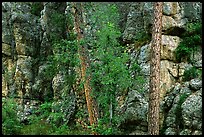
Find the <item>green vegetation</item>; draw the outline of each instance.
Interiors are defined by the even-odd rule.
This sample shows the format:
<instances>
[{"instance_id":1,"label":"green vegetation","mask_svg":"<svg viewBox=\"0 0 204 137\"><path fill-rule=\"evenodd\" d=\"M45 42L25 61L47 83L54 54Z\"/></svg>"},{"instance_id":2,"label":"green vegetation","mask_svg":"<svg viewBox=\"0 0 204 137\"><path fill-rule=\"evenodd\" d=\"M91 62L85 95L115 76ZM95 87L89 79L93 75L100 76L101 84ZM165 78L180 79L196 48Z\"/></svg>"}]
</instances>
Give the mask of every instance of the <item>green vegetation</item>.
<instances>
[{"instance_id":1,"label":"green vegetation","mask_svg":"<svg viewBox=\"0 0 204 137\"><path fill-rule=\"evenodd\" d=\"M92 86L94 91L94 95L97 101L99 108L100 114L98 124L94 130L102 135L113 134L119 131L115 131L118 118L114 113L117 106L116 95L124 91L130 86L131 82L130 74L126 65L126 62L128 62L129 57L127 53L124 53L124 48L119 44L117 39L121 35L117 25L118 18L117 8L113 5L105 4L99 6L99 5L94 8L98 9L95 14L91 17L94 22L98 27L96 33L96 37L95 41L90 39L87 40L92 45L92 52L91 54L95 61L91 62L91 67L89 71L92 76Z\"/></svg>"},{"instance_id":2,"label":"green vegetation","mask_svg":"<svg viewBox=\"0 0 204 137\"><path fill-rule=\"evenodd\" d=\"M191 79L198 78L202 78L202 69L197 69L196 67L192 67L189 69L184 71L183 80L184 81L190 81Z\"/></svg>"},{"instance_id":3,"label":"green vegetation","mask_svg":"<svg viewBox=\"0 0 204 137\"><path fill-rule=\"evenodd\" d=\"M55 26L50 33L49 39L52 44L53 45L57 43L59 43L59 41L65 38L65 32L64 32L66 29L66 17L63 13L59 13L55 11L56 12L50 13L50 15L51 19L48 22L50 27L53 28L51 27Z\"/></svg>"},{"instance_id":4,"label":"green vegetation","mask_svg":"<svg viewBox=\"0 0 204 137\"><path fill-rule=\"evenodd\" d=\"M69 94L73 89L73 85L76 84L77 79L80 74L78 74L76 68L79 68L80 62L78 52L77 52L79 43L76 39L76 35L73 31L73 19L67 18L61 14L57 13L53 13L51 16L52 19L48 23L51 28L54 23L55 27L48 37L51 43L51 55L42 57L42 62L46 61L47 65L41 77L46 80L51 81L53 77L60 73L66 77L64 82L66 86L63 90L63 95L59 95L63 105L54 104L57 102L53 98L49 99L45 99L37 110L30 116L28 125L18 122L16 107L13 106L14 102L9 103L5 100L5 106L3 112L3 134L44 135L50 135L91 134L91 131L95 131L101 135L119 134L122 132L118 129L117 125L122 118L116 115L116 110L118 103L116 99L118 95L122 95L126 92L135 85L139 92L143 92L145 82L144 78L140 73L141 69L136 60L129 69L127 64L130 62L130 55L124 51L127 49L119 43L118 40L121 35L118 24L119 16L116 6L113 4L86 3L84 9L94 12L85 12L89 15L90 22L89 26L93 27L91 31L86 33L85 38L80 42L87 46L89 51L86 55L91 57L90 68L86 71L91 74L91 84L93 91L92 96L96 99L99 110L99 119L96 127L87 126L88 129L84 129L81 124L80 124L75 121L71 121L69 124L66 120L66 114L62 113L60 109L64 109L69 106L70 101ZM148 42L150 39L149 35L141 33L137 35L136 46L140 46ZM78 108L76 113L74 113L74 118L82 119L89 125L87 110L79 110ZM68 21L69 34L68 39L64 39L59 30L64 29L65 25L64 21ZM37 4L33 4L32 10L33 14L37 14L38 8L39 8ZM77 92L81 87L77 87L74 92ZM130 74L130 72L134 72L134 77ZM15 122L15 126L11 127ZM82 86L83 81L80 81Z\"/></svg>"},{"instance_id":5,"label":"green vegetation","mask_svg":"<svg viewBox=\"0 0 204 137\"><path fill-rule=\"evenodd\" d=\"M186 99L189 95L190 94L184 93L182 94L181 94L177 105L175 109L176 120L175 121L177 122L174 122L178 125L179 129L178 130L185 128L183 127L184 125L183 124L182 113L181 109L182 111L181 106L185 101ZM177 131L178 133L180 132L178 131Z\"/></svg>"},{"instance_id":6,"label":"green vegetation","mask_svg":"<svg viewBox=\"0 0 204 137\"><path fill-rule=\"evenodd\" d=\"M201 45L202 39L201 40L202 32L202 23L200 22L194 22L192 23L188 23L186 26L186 32L182 35L183 41L180 43L175 52L176 54L176 58L179 62L184 61L193 61L191 60L190 59L191 55L194 54L195 51L199 49L199 48L202 44Z\"/></svg>"},{"instance_id":7,"label":"green vegetation","mask_svg":"<svg viewBox=\"0 0 204 137\"><path fill-rule=\"evenodd\" d=\"M18 106L15 100L6 98L7 99L2 99L2 133L5 135L74 135L72 134L79 135L85 135L90 134L92 133L88 130L82 129L81 127L76 125L72 125L72 128L65 124L57 125L56 126L56 121L57 123L62 116L66 115L59 112L52 113L54 112L50 111L52 110L54 106L53 107L52 102L46 102L40 105L39 109L34 112L30 117L29 115L29 122L28 124L20 123L20 121L17 115L18 107ZM52 118L49 122L45 120L50 117L52 117Z\"/></svg>"},{"instance_id":8,"label":"green vegetation","mask_svg":"<svg viewBox=\"0 0 204 137\"><path fill-rule=\"evenodd\" d=\"M41 13L40 13L43 9L44 7L42 2L33 2L31 5L31 13L35 15L40 17L41 15Z\"/></svg>"},{"instance_id":9,"label":"green vegetation","mask_svg":"<svg viewBox=\"0 0 204 137\"><path fill-rule=\"evenodd\" d=\"M2 98L2 134L7 135L14 135L19 134L22 127L19 120L17 116L17 106L16 102L12 99L4 98Z\"/></svg>"},{"instance_id":10,"label":"green vegetation","mask_svg":"<svg viewBox=\"0 0 204 137\"><path fill-rule=\"evenodd\" d=\"M142 46L150 42L151 40L151 35L146 33L147 32L142 32L138 34L137 33L135 40L135 46L134 46L137 50L137 48Z\"/></svg>"}]
</instances>

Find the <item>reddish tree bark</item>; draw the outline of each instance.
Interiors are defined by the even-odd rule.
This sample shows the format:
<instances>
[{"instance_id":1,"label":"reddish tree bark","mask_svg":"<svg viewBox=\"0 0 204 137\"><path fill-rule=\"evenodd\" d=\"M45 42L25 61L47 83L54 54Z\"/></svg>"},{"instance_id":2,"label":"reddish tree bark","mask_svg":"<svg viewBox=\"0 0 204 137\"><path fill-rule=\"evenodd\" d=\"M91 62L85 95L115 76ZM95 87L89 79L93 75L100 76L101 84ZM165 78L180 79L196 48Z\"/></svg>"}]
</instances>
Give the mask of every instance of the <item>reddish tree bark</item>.
<instances>
[{"instance_id":1,"label":"reddish tree bark","mask_svg":"<svg viewBox=\"0 0 204 137\"><path fill-rule=\"evenodd\" d=\"M92 93L92 89L90 85L91 78L90 74L87 74L87 70L89 66L89 61L87 53L87 49L86 49L85 45L79 45L78 48L78 52L81 65L81 76L82 80L84 83L84 89L87 105L89 115L90 125L97 125L98 113L95 100L94 99L91 95ZM83 29L83 23L84 25L83 20L84 22L82 14L84 12L82 11L83 7L82 3L73 3L74 9L74 18L75 18L74 22L74 26L77 33L77 40L79 41L83 39L84 38ZM96 133L94 132L94 134L98 134Z\"/></svg>"},{"instance_id":2,"label":"reddish tree bark","mask_svg":"<svg viewBox=\"0 0 204 137\"><path fill-rule=\"evenodd\" d=\"M156 2L154 5L154 18L152 34L152 43L151 48L150 71L150 81L149 100L149 104L148 123L148 131L150 135L159 135L159 108L160 100L159 102L160 82L160 52L161 42L162 24L162 16L163 2Z\"/></svg>"}]
</instances>

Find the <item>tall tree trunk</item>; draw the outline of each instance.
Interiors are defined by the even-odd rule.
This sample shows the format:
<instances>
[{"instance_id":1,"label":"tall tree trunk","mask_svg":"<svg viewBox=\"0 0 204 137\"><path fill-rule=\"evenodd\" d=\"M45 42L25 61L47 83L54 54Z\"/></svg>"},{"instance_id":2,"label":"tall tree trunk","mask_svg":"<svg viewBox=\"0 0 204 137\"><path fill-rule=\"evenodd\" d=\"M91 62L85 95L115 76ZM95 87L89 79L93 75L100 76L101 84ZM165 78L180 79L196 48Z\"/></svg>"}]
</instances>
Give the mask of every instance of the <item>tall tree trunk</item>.
<instances>
[{"instance_id":1,"label":"tall tree trunk","mask_svg":"<svg viewBox=\"0 0 204 137\"><path fill-rule=\"evenodd\" d=\"M151 56L150 67L150 81L149 100L149 106L148 127L148 131L150 135L159 135L159 106L160 102L159 100L160 82L160 50L161 42L162 24L162 16L163 2L156 2L154 5L154 18L152 34Z\"/></svg>"},{"instance_id":2,"label":"tall tree trunk","mask_svg":"<svg viewBox=\"0 0 204 137\"><path fill-rule=\"evenodd\" d=\"M84 83L84 88L87 105L89 115L90 125L95 125L97 124L98 114L96 103L94 99L91 94L92 90L91 85L90 87L90 82L91 78L90 74L87 74L87 70L89 66L89 62L87 52L87 50L84 44L80 44L82 45L78 45L78 52L81 65L81 76L82 80ZM74 18L75 18L74 22L74 26L77 33L77 40L79 41L83 39L84 38L83 29L84 23L83 14L83 10L82 12L83 7L82 3L75 3L75 2L73 3L74 9ZM94 134L96 134L95 132Z\"/></svg>"}]
</instances>

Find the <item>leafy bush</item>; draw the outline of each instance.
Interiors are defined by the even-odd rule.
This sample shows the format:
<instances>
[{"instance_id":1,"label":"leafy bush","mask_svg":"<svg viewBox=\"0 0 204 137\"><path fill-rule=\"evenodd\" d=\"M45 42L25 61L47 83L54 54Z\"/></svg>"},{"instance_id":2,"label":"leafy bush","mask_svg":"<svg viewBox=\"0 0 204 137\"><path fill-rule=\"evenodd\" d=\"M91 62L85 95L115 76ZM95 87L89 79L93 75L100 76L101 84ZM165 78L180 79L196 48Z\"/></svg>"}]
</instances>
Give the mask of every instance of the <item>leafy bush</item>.
<instances>
[{"instance_id":1,"label":"leafy bush","mask_svg":"<svg viewBox=\"0 0 204 137\"><path fill-rule=\"evenodd\" d=\"M41 120L37 121L36 121L29 125L24 125L21 131L21 134L24 135L47 135L52 133L54 129L51 124L50 124L45 121Z\"/></svg>"},{"instance_id":2,"label":"leafy bush","mask_svg":"<svg viewBox=\"0 0 204 137\"><path fill-rule=\"evenodd\" d=\"M44 7L42 3L43 2L33 2L31 6L31 13L35 15L40 17L41 13L40 13L43 9Z\"/></svg>"},{"instance_id":3,"label":"leafy bush","mask_svg":"<svg viewBox=\"0 0 204 137\"><path fill-rule=\"evenodd\" d=\"M151 35L145 32L140 32L142 33L137 34L135 38L135 46L134 44L135 48L141 47L141 46L146 44L150 42L151 40Z\"/></svg>"},{"instance_id":4,"label":"leafy bush","mask_svg":"<svg viewBox=\"0 0 204 137\"><path fill-rule=\"evenodd\" d=\"M202 70L200 70L195 67L191 67L190 69L184 71L183 80L184 81L188 81L195 78L202 78L201 74L202 76Z\"/></svg>"},{"instance_id":5,"label":"leafy bush","mask_svg":"<svg viewBox=\"0 0 204 137\"><path fill-rule=\"evenodd\" d=\"M202 32L202 27L201 29L202 25L201 22L196 22L194 23L188 23L186 26L186 32L182 35L183 41L180 43L175 52L176 54L176 58L179 62L184 61L191 61L190 58L192 53L193 55L195 51L199 49L197 48L202 45L202 38L201 40Z\"/></svg>"},{"instance_id":6,"label":"leafy bush","mask_svg":"<svg viewBox=\"0 0 204 137\"><path fill-rule=\"evenodd\" d=\"M125 91L131 84L131 79L128 68L126 64L129 60L129 55L124 52L125 48L119 44L118 40L121 35L121 33L117 24L119 18L115 4L103 4L99 5L95 4L95 9L90 18L93 24L92 26L98 26L94 29L97 31L92 32L95 37L89 37L84 41L91 45L90 49L92 57L93 62L92 60L88 73L91 73L92 78L91 81L93 92L94 90L93 96L96 98L99 110L99 119L98 124L93 130L102 135L114 134L118 131L113 130L118 128L116 127L117 121L117 116L115 112L117 105L116 96L121 93Z\"/></svg>"},{"instance_id":7,"label":"leafy bush","mask_svg":"<svg viewBox=\"0 0 204 137\"><path fill-rule=\"evenodd\" d=\"M21 131L22 126L17 116L17 106L16 102L12 99L6 98L2 98L2 133L5 135L15 135L20 134L20 129Z\"/></svg>"},{"instance_id":8,"label":"leafy bush","mask_svg":"<svg viewBox=\"0 0 204 137\"><path fill-rule=\"evenodd\" d=\"M179 126L179 130L184 128L182 127L184 126L182 122L183 122L182 115L181 106L185 101L189 95L190 94L184 93L182 94L181 94L177 105L175 109L176 120L175 118L175 120L178 126Z\"/></svg>"}]
</instances>

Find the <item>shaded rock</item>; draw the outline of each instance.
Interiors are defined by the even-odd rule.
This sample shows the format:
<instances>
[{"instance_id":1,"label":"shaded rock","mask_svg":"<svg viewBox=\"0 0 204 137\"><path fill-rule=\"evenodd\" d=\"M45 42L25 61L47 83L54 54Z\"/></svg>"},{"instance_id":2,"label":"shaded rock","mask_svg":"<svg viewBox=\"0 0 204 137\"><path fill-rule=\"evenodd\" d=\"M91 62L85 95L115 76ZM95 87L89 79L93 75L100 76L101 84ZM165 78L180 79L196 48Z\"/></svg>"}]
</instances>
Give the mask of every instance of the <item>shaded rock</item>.
<instances>
[{"instance_id":1,"label":"shaded rock","mask_svg":"<svg viewBox=\"0 0 204 137\"><path fill-rule=\"evenodd\" d=\"M190 60L192 61L192 65L198 68L202 68L202 51L201 47L198 47L198 50L196 51L192 54L191 55Z\"/></svg>"},{"instance_id":2,"label":"shaded rock","mask_svg":"<svg viewBox=\"0 0 204 137\"><path fill-rule=\"evenodd\" d=\"M32 25L28 23L15 23L14 26L14 34L16 46L16 50L18 55L21 55L32 56L36 55L37 49L40 46L38 42L39 40L39 33L38 35L35 33L40 32L38 27L36 30L37 25ZM30 20L32 20L31 18Z\"/></svg>"},{"instance_id":3,"label":"shaded rock","mask_svg":"<svg viewBox=\"0 0 204 137\"><path fill-rule=\"evenodd\" d=\"M202 80L197 78L196 79L192 79L190 82L190 89L198 91L196 90L199 90L202 86Z\"/></svg>"},{"instance_id":4,"label":"shaded rock","mask_svg":"<svg viewBox=\"0 0 204 137\"><path fill-rule=\"evenodd\" d=\"M202 131L195 130L191 135L202 135Z\"/></svg>"},{"instance_id":5,"label":"shaded rock","mask_svg":"<svg viewBox=\"0 0 204 137\"><path fill-rule=\"evenodd\" d=\"M149 76L150 74L150 63L149 62L147 63L142 63L140 64L141 70L141 74L145 76Z\"/></svg>"},{"instance_id":6,"label":"shaded rock","mask_svg":"<svg viewBox=\"0 0 204 137\"><path fill-rule=\"evenodd\" d=\"M178 46L180 42L180 38L176 36L174 36L162 35L162 39L161 50L161 59L172 60L172 61L176 61L175 55L175 51Z\"/></svg>"},{"instance_id":7,"label":"shaded rock","mask_svg":"<svg viewBox=\"0 0 204 137\"><path fill-rule=\"evenodd\" d=\"M168 61L169 60L163 60L161 61L160 74L161 79L160 82L161 88L160 92L160 96L163 100L163 98L168 90L170 90L172 84L173 85L175 83L175 79L174 76L178 77L177 76L177 65L173 63Z\"/></svg>"},{"instance_id":8,"label":"shaded rock","mask_svg":"<svg viewBox=\"0 0 204 137\"><path fill-rule=\"evenodd\" d=\"M144 28L146 32L151 32L152 31L153 17L153 12L154 14L153 9L153 2L145 2L143 6L143 16L144 24Z\"/></svg>"},{"instance_id":9,"label":"shaded rock","mask_svg":"<svg viewBox=\"0 0 204 137\"><path fill-rule=\"evenodd\" d=\"M131 132L131 131L138 130L147 131L147 118L148 104L146 100L144 98L140 93L134 90L130 91L129 90L128 97L126 99L125 103L122 107L120 111L122 118L123 118L121 123L119 124L122 128L126 129ZM129 126L129 130L128 128Z\"/></svg>"},{"instance_id":10,"label":"shaded rock","mask_svg":"<svg viewBox=\"0 0 204 137\"><path fill-rule=\"evenodd\" d=\"M148 44L146 45L145 45L140 48L140 52L137 58L138 58L137 61L138 59L138 64L145 63L149 61L150 59L150 46L152 45Z\"/></svg>"},{"instance_id":11,"label":"shaded rock","mask_svg":"<svg viewBox=\"0 0 204 137\"><path fill-rule=\"evenodd\" d=\"M144 27L142 14L142 10L143 6L141 6L145 3L141 2L137 2L139 3L132 3L130 6L129 12L127 16L126 28L125 29L123 33L123 41L131 41L128 43L132 43L135 38L135 36L141 32L142 32L142 31ZM138 21L139 20L141 21Z\"/></svg>"},{"instance_id":12,"label":"shaded rock","mask_svg":"<svg viewBox=\"0 0 204 137\"><path fill-rule=\"evenodd\" d=\"M169 127L169 128L166 129L164 133L166 135L177 135L176 129L174 128Z\"/></svg>"},{"instance_id":13,"label":"shaded rock","mask_svg":"<svg viewBox=\"0 0 204 137\"><path fill-rule=\"evenodd\" d=\"M176 22L171 16L167 16L163 15L162 18L162 31L169 30L167 29L173 28L178 26Z\"/></svg>"},{"instance_id":14,"label":"shaded rock","mask_svg":"<svg viewBox=\"0 0 204 137\"><path fill-rule=\"evenodd\" d=\"M27 96L25 97L30 97L32 95L31 91L32 87L32 83L33 77L32 68L33 58L29 56L21 56L19 55L18 57L16 69L15 75L14 79L15 78L16 91L18 95L18 92L21 97Z\"/></svg>"},{"instance_id":15,"label":"shaded rock","mask_svg":"<svg viewBox=\"0 0 204 137\"><path fill-rule=\"evenodd\" d=\"M55 100L52 104L52 112L60 114L58 118L57 119L51 115L48 117L47 121L51 121L55 120L53 121L57 124L55 125L67 124L71 121L73 117L76 110L76 98L74 94L71 92L70 94L70 88L67 86L65 86L62 91L62 94L60 99Z\"/></svg>"},{"instance_id":16,"label":"shaded rock","mask_svg":"<svg viewBox=\"0 0 204 137\"><path fill-rule=\"evenodd\" d=\"M124 32L126 21L127 23L127 18L129 11L131 3L132 2L115 2L115 3L118 8L120 15L120 19L119 23L118 23L121 29L121 32Z\"/></svg>"},{"instance_id":17,"label":"shaded rock","mask_svg":"<svg viewBox=\"0 0 204 137\"><path fill-rule=\"evenodd\" d=\"M41 103L37 100L24 100L24 103L25 104L18 104L18 108L17 108L18 110L17 115L21 123L25 124L26 125L30 123L28 122L33 122L29 120L33 118L31 118L32 116L32 114L38 114L36 113L39 108L40 104ZM21 99L22 100L18 102L22 102L23 100Z\"/></svg>"},{"instance_id":18,"label":"shaded rock","mask_svg":"<svg viewBox=\"0 0 204 137\"><path fill-rule=\"evenodd\" d=\"M184 87L179 83L177 83L171 90L169 94L164 99L164 104L163 109L165 116L164 115L165 119L164 123L167 127L168 128L172 128L177 130L173 130L177 133L175 134L178 134L178 129L181 130L183 124L182 117L181 115L184 114L180 111L182 110L181 106L185 101L188 96L191 95L192 92L191 91L188 87Z\"/></svg>"},{"instance_id":19,"label":"shaded rock","mask_svg":"<svg viewBox=\"0 0 204 137\"><path fill-rule=\"evenodd\" d=\"M7 96L8 94L8 88L7 83L3 75L2 77L2 96Z\"/></svg>"},{"instance_id":20,"label":"shaded rock","mask_svg":"<svg viewBox=\"0 0 204 137\"><path fill-rule=\"evenodd\" d=\"M164 2L163 9L163 14L168 16L177 14L179 12L180 8L179 4L177 3L179 2Z\"/></svg>"},{"instance_id":21,"label":"shaded rock","mask_svg":"<svg viewBox=\"0 0 204 137\"><path fill-rule=\"evenodd\" d=\"M45 62L45 64L39 66L38 73L37 71L37 76L35 78L35 83L33 84L33 88L32 88L34 96L37 98L38 98L43 101L44 100L50 98L52 98L54 93L53 92L52 83L52 79L53 77L51 73L53 73L48 71L49 69L50 71L51 64L50 66L49 62Z\"/></svg>"},{"instance_id":22,"label":"shaded rock","mask_svg":"<svg viewBox=\"0 0 204 137\"><path fill-rule=\"evenodd\" d=\"M191 128L197 129L198 130L202 130L200 129L201 127L199 126L202 120L202 97L196 94L193 94L189 96L186 100L181 106L182 110L182 116L184 123L185 126Z\"/></svg>"},{"instance_id":23,"label":"shaded rock","mask_svg":"<svg viewBox=\"0 0 204 137\"><path fill-rule=\"evenodd\" d=\"M181 88L181 84L179 83L175 83L175 86L171 87L167 95L165 96L163 101L165 102L163 104L165 105L163 107L164 111L169 111L171 108L174 102L175 97L179 94Z\"/></svg>"},{"instance_id":24,"label":"shaded rock","mask_svg":"<svg viewBox=\"0 0 204 137\"><path fill-rule=\"evenodd\" d=\"M128 135L149 135L147 134L149 133L145 132L139 130L137 130L133 132Z\"/></svg>"},{"instance_id":25,"label":"shaded rock","mask_svg":"<svg viewBox=\"0 0 204 137\"><path fill-rule=\"evenodd\" d=\"M202 6L201 2L179 2L182 12L184 17L188 19L188 21L192 21L201 20L202 18Z\"/></svg>"},{"instance_id":26,"label":"shaded rock","mask_svg":"<svg viewBox=\"0 0 204 137\"><path fill-rule=\"evenodd\" d=\"M12 52L11 49L12 51L11 46L11 45L4 43L2 43L2 53L8 56L11 56Z\"/></svg>"},{"instance_id":27,"label":"shaded rock","mask_svg":"<svg viewBox=\"0 0 204 137\"><path fill-rule=\"evenodd\" d=\"M178 69L179 76L183 76L183 75L185 71L186 70L187 70L192 67L192 65L185 62L182 62L178 64L179 69L178 67L179 71Z\"/></svg>"},{"instance_id":28,"label":"shaded rock","mask_svg":"<svg viewBox=\"0 0 204 137\"><path fill-rule=\"evenodd\" d=\"M138 91L132 91L128 93L128 97L127 104L126 114L128 114L128 118L131 118L132 120L145 121L147 120L147 105L148 105L147 103L139 93L136 92Z\"/></svg>"},{"instance_id":29,"label":"shaded rock","mask_svg":"<svg viewBox=\"0 0 204 137\"><path fill-rule=\"evenodd\" d=\"M191 135L191 130L189 129L185 129L183 130L178 134L181 135Z\"/></svg>"}]
</instances>

